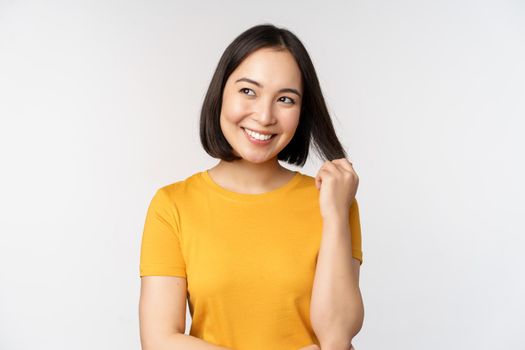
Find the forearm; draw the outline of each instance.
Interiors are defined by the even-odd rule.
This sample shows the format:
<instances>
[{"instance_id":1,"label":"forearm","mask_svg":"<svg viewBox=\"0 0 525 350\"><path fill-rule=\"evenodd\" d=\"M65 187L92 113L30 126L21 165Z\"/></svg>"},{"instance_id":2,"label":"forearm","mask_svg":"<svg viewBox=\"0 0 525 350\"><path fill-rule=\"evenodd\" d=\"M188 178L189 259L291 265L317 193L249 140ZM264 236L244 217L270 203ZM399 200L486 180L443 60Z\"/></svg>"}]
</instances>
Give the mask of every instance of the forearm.
<instances>
[{"instance_id":1,"label":"forearm","mask_svg":"<svg viewBox=\"0 0 525 350\"><path fill-rule=\"evenodd\" d=\"M176 334L172 334L165 338L158 340L155 344L151 344L147 346L143 345L142 350L173 350L177 349L194 350L233 350L228 348L219 346L205 341L197 337L180 333Z\"/></svg>"},{"instance_id":2,"label":"forearm","mask_svg":"<svg viewBox=\"0 0 525 350\"><path fill-rule=\"evenodd\" d=\"M350 230L347 217L340 215L323 220L323 231L314 280L310 308L310 315L312 326L320 342L322 350L329 350L334 349L349 350L352 338L361 330L364 314L362 298L358 283L358 277L353 269L353 262Z\"/></svg>"}]
</instances>

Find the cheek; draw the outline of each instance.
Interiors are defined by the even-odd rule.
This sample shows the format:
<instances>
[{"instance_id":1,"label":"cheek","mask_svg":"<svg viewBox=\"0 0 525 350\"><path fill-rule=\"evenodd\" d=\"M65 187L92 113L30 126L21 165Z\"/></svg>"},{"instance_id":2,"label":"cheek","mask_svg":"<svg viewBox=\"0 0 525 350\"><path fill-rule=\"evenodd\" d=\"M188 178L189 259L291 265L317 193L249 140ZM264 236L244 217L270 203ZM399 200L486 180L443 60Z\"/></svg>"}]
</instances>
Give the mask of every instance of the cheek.
<instances>
[{"instance_id":1,"label":"cheek","mask_svg":"<svg viewBox=\"0 0 525 350\"><path fill-rule=\"evenodd\" d=\"M290 113L288 113L284 116L282 117L280 121L283 132L292 133L294 133L299 123L300 111L290 111Z\"/></svg>"},{"instance_id":2,"label":"cheek","mask_svg":"<svg viewBox=\"0 0 525 350\"><path fill-rule=\"evenodd\" d=\"M228 98L223 101L222 113L226 120L232 123L237 123L241 121L249 112L249 107L246 102L240 99L232 98Z\"/></svg>"}]
</instances>

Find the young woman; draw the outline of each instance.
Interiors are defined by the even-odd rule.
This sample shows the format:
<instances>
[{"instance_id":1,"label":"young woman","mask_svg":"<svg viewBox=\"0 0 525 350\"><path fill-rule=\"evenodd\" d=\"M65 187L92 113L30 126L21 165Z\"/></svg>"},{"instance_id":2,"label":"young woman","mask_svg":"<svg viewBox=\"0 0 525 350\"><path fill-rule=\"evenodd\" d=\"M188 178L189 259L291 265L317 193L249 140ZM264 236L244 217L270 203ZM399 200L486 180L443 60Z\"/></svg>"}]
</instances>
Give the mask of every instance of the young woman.
<instances>
[{"instance_id":1,"label":"young woman","mask_svg":"<svg viewBox=\"0 0 525 350\"><path fill-rule=\"evenodd\" d=\"M291 350L344 350L353 349L351 342L362 326L364 311L359 285L359 269L362 262L361 235L358 206L355 196L358 185L358 177L338 140L323 98L315 70L306 49L292 32L269 24L253 26L241 34L227 47L218 64L203 104L200 122L200 138L205 151L219 161L215 166L158 189L150 203L143 231L140 261L141 290L139 310L142 350L180 349ZM314 177L282 167L279 160L300 166L305 164L311 144L325 162ZM189 335L185 334L186 301L187 297L192 321Z\"/></svg>"}]
</instances>

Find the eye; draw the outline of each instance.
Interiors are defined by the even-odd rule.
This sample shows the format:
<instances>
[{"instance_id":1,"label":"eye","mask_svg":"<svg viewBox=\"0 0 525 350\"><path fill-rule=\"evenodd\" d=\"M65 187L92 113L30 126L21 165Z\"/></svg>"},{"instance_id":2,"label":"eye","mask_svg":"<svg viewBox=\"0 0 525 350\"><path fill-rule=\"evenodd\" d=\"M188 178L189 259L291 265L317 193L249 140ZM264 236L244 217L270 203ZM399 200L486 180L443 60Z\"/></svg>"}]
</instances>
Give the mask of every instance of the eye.
<instances>
[{"instance_id":1,"label":"eye","mask_svg":"<svg viewBox=\"0 0 525 350\"><path fill-rule=\"evenodd\" d=\"M246 90L254 92L252 91L254 90L247 88L243 88L238 91L244 93L243 91L247 91Z\"/></svg>"},{"instance_id":2,"label":"eye","mask_svg":"<svg viewBox=\"0 0 525 350\"><path fill-rule=\"evenodd\" d=\"M291 98L284 96L281 98L285 98L286 100L286 98L290 100L291 102L287 104L295 104L295 101Z\"/></svg>"},{"instance_id":3,"label":"eye","mask_svg":"<svg viewBox=\"0 0 525 350\"><path fill-rule=\"evenodd\" d=\"M291 102L286 103L291 105L295 104L295 100L286 96L280 97L282 98L291 100L289 101ZM248 94L246 93L244 92L248 91L252 91L253 93L253 90L249 88L242 88L238 91L244 94ZM255 95L250 95L248 93L249 96L253 96Z\"/></svg>"}]
</instances>

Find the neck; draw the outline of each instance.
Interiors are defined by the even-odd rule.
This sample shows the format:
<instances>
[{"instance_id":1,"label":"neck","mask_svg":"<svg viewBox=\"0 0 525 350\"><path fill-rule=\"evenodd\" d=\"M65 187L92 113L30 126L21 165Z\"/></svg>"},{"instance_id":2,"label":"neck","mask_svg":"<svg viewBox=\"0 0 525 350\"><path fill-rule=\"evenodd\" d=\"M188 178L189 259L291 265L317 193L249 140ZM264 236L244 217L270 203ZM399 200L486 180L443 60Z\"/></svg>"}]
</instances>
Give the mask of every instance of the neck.
<instances>
[{"instance_id":1,"label":"neck","mask_svg":"<svg viewBox=\"0 0 525 350\"><path fill-rule=\"evenodd\" d=\"M232 189L244 193L256 193L269 190L278 187L289 180L293 172L280 165L276 157L263 163L253 163L242 159L229 162L221 160L212 168L209 171L215 181L224 187Z\"/></svg>"}]
</instances>

